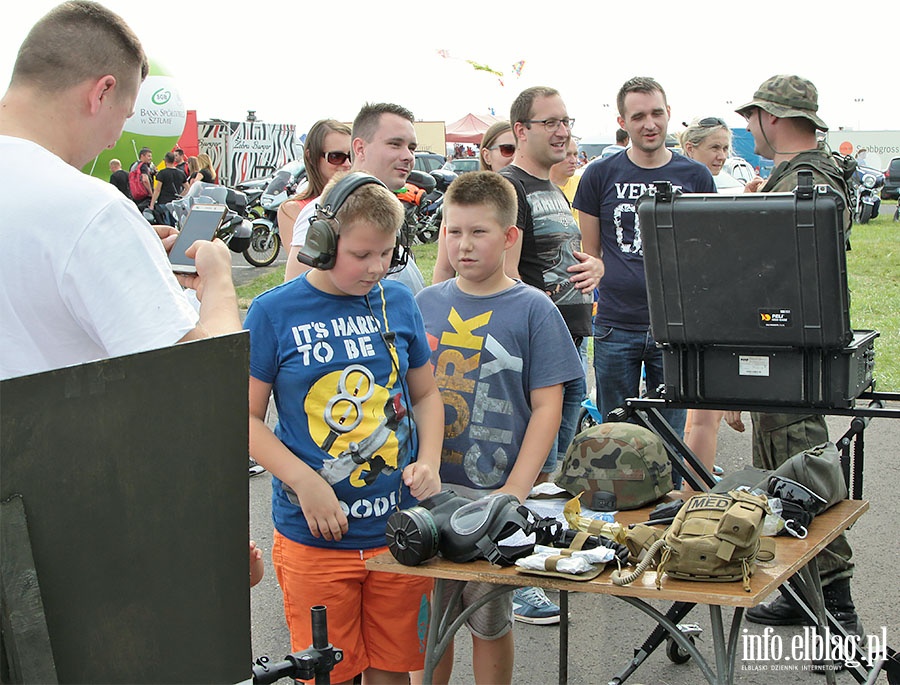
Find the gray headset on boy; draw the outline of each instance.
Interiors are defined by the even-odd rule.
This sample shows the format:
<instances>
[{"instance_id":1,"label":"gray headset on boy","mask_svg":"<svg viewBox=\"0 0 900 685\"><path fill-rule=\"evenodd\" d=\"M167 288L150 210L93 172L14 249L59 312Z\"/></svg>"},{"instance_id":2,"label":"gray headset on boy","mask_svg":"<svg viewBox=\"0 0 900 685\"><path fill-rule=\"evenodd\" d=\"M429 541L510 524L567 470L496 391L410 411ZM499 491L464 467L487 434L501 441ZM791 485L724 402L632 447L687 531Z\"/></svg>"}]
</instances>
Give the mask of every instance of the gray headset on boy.
<instances>
[{"instance_id":1,"label":"gray headset on boy","mask_svg":"<svg viewBox=\"0 0 900 685\"><path fill-rule=\"evenodd\" d=\"M359 188L368 184L376 184L387 187L381 180L363 172L350 172L338 181L329 192L323 205L317 203L315 216L310 219L310 224L305 241L297 256L298 261L308 266L322 270L332 269L336 261L339 235L331 224L332 221L337 222L336 215L349 197ZM401 242L402 229L398 234L389 270L392 273L401 269L407 264L408 248Z\"/></svg>"}]
</instances>

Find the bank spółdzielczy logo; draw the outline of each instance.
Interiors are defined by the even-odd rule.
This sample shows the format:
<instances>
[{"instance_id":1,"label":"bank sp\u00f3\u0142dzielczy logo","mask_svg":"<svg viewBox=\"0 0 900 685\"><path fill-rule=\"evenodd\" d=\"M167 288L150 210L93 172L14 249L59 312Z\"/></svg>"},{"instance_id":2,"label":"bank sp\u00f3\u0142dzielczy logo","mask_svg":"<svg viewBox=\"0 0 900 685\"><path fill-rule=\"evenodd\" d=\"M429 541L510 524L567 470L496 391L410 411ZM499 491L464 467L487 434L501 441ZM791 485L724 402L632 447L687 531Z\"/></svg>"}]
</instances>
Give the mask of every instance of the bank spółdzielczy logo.
<instances>
[{"instance_id":1,"label":"bank sp\u00f3\u0142dzielczy logo","mask_svg":"<svg viewBox=\"0 0 900 685\"><path fill-rule=\"evenodd\" d=\"M171 98L172 94L170 90L166 88L161 88L154 92L151 97L151 101L156 105L163 105L167 103Z\"/></svg>"}]
</instances>

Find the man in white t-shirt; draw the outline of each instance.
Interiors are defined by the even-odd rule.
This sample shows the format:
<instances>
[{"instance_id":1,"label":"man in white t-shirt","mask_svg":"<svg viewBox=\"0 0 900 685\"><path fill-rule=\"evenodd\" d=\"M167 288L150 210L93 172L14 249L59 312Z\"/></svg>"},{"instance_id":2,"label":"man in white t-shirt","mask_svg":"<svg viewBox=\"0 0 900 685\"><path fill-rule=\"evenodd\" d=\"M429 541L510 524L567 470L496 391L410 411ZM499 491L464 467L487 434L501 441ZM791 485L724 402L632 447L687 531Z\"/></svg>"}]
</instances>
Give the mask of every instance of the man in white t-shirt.
<instances>
[{"instance_id":1,"label":"man in white t-shirt","mask_svg":"<svg viewBox=\"0 0 900 685\"><path fill-rule=\"evenodd\" d=\"M403 188L414 165L417 142L413 114L402 106L390 103L374 103L363 106L354 121L352 129L351 146L352 163L350 171L363 171L376 177L395 193ZM286 266L285 281L293 279L310 268L298 262L297 257L305 241L310 219L315 215L317 199L306 205L299 214L293 229L293 238ZM415 293L424 288L424 280L411 252L407 264L402 270L390 274L386 277L402 282Z\"/></svg>"},{"instance_id":2,"label":"man in white t-shirt","mask_svg":"<svg viewBox=\"0 0 900 685\"><path fill-rule=\"evenodd\" d=\"M138 38L119 16L96 3L78 0L56 7L35 24L20 48L9 87L0 104L0 158L17 160L15 164L0 165L0 215L6 217L0 230L0 378L18 377L113 356L119 356L241 329L228 249L222 242L197 241L187 252L195 257L198 275L174 278L166 254L175 238L174 228L149 226L132 203L113 186L79 171L97 155L117 142L127 118L132 115L140 85L148 72L148 63ZM195 289L201 304L198 314L180 286Z\"/></svg>"}]
</instances>

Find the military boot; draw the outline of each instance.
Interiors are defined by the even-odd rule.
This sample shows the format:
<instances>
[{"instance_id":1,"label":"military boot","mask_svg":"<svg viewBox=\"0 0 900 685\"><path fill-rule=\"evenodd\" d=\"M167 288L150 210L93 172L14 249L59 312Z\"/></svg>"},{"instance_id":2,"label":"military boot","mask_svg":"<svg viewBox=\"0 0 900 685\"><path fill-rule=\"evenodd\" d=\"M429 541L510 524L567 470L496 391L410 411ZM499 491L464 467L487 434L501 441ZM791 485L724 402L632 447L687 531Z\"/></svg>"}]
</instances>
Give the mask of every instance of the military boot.
<instances>
[{"instance_id":1,"label":"military boot","mask_svg":"<svg viewBox=\"0 0 900 685\"><path fill-rule=\"evenodd\" d=\"M849 635L863 636L864 629L856 611L851 595L849 577L834 581L823 588L823 592L825 608L831 613Z\"/></svg>"},{"instance_id":2,"label":"military boot","mask_svg":"<svg viewBox=\"0 0 900 685\"><path fill-rule=\"evenodd\" d=\"M807 621L799 606L785 595L780 594L776 599L768 603L763 603L749 609L745 612L745 618L750 622L768 625L805 625Z\"/></svg>"},{"instance_id":3,"label":"military boot","mask_svg":"<svg viewBox=\"0 0 900 685\"><path fill-rule=\"evenodd\" d=\"M855 609L851 596L849 579L843 579L833 582L823 588L823 595L825 599L825 607L834 617L849 635L863 636L864 629ZM845 670L846 666L843 661L833 662L829 661L813 660L810 667L811 672L823 673L830 669L839 672Z\"/></svg>"},{"instance_id":4,"label":"military boot","mask_svg":"<svg viewBox=\"0 0 900 685\"><path fill-rule=\"evenodd\" d=\"M850 594L850 580L845 578L833 582L823 588L824 603L826 608L849 634L861 636L864 631ZM768 625L805 625L809 623L797 604L783 595L779 595L776 599L771 602L748 609L745 613L747 620L751 622Z\"/></svg>"}]
</instances>

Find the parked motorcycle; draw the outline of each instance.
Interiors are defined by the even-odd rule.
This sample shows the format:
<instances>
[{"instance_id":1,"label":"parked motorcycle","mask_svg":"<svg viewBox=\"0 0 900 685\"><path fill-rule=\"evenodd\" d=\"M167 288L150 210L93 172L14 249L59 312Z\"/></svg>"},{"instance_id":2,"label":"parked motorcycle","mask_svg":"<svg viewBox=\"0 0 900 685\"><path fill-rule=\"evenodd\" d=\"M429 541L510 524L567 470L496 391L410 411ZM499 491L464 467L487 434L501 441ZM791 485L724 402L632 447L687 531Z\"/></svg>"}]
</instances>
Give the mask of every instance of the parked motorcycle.
<instances>
[{"instance_id":1,"label":"parked motorcycle","mask_svg":"<svg viewBox=\"0 0 900 685\"><path fill-rule=\"evenodd\" d=\"M261 205L261 197L266 188L272 180L272 174L263 178L249 179L241 182L235 185L236 190L244 193L247 197L247 204L246 217L252 221L263 216L265 212Z\"/></svg>"},{"instance_id":2,"label":"parked motorcycle","mask_svg":"<svg viewBox=\"0 0 900 685\"><path fill-rule=\"evenodd\" d=\"M306 177L305 164L300 160L294 160L277 170L260 197L260 206L265 213L252 221L252 235L250 245L244 255L250 264L260 267L272 264L278 256L281 245L277 222L277 214L279 206L296 193L298 186Z\"/></svg>"},{"instance_id":3,"label":"parked motorcycle","mask_svg":"<svg viewBox=\"0 0 900 685\"><path fill-rule=\"evenodd\" d=\"M174 218L179 229L183 224L193 204L224 204L229 208L216 232L216 236L225 242L231 251L244 254L251 244L252 228L250 222L244 218L247 200L244 194L224 186L196 181L185 196L166 205Z\"/></svg>"},{"instance_id":4,"label":"parked motorcycle","mask_svg":"<svg viewBox=\"0 0 900 685\"><path fill-rule=\"evenodd\" d=\"M431 243L437 240L442 219L442 208L444 195L451 182L458 176L454 173L443 169L437 169L428 174L417 170L412 171L407 182L422 190L424 194L419 194L415 201L407 204L407 238L410 244L417 242L423 244Z\"/></svg>"},{"instance_id":5,"label":"parked motorcycle","mask_svg":"<svg viewBox=\"0 0 900 685\"><path fill-rule=\"evenodd\" d=\"M852 202L853 217L856 223L865 224L878 216L881 201L878 190L884 185L884 175L876 169L860 165L854 173L852 184L853 195Z\"/></svg>"}]
</instances>

